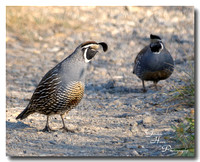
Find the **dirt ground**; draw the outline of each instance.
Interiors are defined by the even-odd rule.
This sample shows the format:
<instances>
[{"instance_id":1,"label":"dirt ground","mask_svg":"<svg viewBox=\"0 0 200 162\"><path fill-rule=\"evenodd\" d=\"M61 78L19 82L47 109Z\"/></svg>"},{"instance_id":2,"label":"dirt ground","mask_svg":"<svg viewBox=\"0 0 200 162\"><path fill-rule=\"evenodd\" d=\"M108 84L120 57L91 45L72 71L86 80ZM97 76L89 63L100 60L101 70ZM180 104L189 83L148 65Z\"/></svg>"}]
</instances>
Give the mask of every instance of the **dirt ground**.
<instances>
[{"instance_id":1,"label":"dirt ground","mask_svg":"<svg viewBox=\"0 0 200 162\"><path fill-rule=\"evenodd\" d=\"M185 77L185 71L188 71L188 65L194 63L194 9L191 7L125 7L7 7L6 60L6 146L7 156L104 156L108 157L115 156L176 156L173 150L178 144L173 138L175 134L171 126L182 122L194 107L181 106L178 101L165 102L170 96L175 87L183 85L181 78ZM15 119L18 114L26 107L35 88L46 72L73 52L76 47L81 43L88 40L93 40L98 42L103 41L108 44L109 50L105 53L99 53L89 65L86 80L86 85L84 97L80 104L65 117L65 122L68 127L75 130L75 133L64 132L58 129L62 126L61 117L57 115L50 117L50 126L56 131L49 133L40 131L44 128L46 121L46 116L39 114L34 114L21 121ZM159 82L159 91L155 90L151 82L145 82L148 89L147 93L142 93L142 81L132 74L132 68L134 60L137 54L145 45L149 44L149 35L152 33L161 37L166 47L170 52L175 61L175 71L169 79Z\"/></svg>"}]
</instances>

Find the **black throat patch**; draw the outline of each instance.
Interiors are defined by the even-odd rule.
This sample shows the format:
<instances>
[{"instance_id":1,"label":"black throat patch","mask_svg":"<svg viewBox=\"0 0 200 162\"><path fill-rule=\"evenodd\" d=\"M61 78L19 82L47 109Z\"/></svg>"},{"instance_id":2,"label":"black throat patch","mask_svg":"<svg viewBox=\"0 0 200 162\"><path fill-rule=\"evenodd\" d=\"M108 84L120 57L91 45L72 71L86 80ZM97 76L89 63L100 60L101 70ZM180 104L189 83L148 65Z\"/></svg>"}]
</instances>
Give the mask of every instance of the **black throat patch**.
<instances>
[{"instance_id":1,"label":"black throat patch","mask_svg":"<svg viewBox=\"0 0 200 162\"><path fill-rule=\"evenodd\" d=\"M90 60L95 56L98 51L90 48L86 49L86 48L82 50L84 50L83 52L84 54L86 50L86 57L89 61Z\"/></svg>"},{"instance_id":2,"label":"black throat patch","mask_svg":"<svg viewBox=\"0 0 200 162\"><path fill-rule=\"evenodd\" d=\"M161 51L163 48L162 42L154 42L156 43L151 43L150 46L150 48L153 53L157 53L161 52Z\"/></svg>"}]
</instances>

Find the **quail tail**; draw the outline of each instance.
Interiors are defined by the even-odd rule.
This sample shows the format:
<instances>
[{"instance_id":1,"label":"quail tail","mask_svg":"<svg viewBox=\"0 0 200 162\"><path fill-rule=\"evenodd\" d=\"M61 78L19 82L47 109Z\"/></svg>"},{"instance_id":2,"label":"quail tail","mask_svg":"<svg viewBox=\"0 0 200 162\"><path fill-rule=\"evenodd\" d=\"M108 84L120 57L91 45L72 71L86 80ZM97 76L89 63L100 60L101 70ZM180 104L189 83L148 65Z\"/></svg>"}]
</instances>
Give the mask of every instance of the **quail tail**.
<instances>
[{"instance_id":1,"label":"quail tail","mask_svg":"<svg viewBox=\"0 0 200 162\"><path fill-rule=\"evenodd\" d=\"M31 113L32 115L32 112L28 110L28 107L24 109L16 118L17 119L21 119L22 120L29 116Z\"/></svg>"}]
</instances>

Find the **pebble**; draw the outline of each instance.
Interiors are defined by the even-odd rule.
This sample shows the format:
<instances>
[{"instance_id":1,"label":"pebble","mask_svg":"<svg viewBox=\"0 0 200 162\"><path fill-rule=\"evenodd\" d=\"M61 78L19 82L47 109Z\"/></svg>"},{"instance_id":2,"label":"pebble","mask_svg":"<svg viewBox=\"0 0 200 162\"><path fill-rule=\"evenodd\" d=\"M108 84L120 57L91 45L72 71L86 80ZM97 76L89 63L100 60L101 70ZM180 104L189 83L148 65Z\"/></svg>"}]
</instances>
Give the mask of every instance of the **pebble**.
<instances>
[{"instance_id":1,"label":"pebble","mask_svg":"<svg viewBox=\"0 0 200 162\"><path fill-rule=\"evenodd\" d=\"M152 116L148 116L143 119L143 124L146 124L144 125L148 124L147 125L150 124L154 123L153 117Z\"/></svg>"},{"instance_id":2,"label":"pebble","mask_svg":"<svg viewBox=\"0 0 200 162\"><path fill-rule=\"evenodd\" d=\"M50 140L52 141L49 141L49 143L54 145L57 144L54 140Z\"/></svg>"},{"instance_id":3,"label":"pebble","mask_svg":"<svg viewBox=\"0 0 200 162\"><path fill-rule=\"evenodd\" d=\"M140 156L140 154L135 150L133 150L132 153L136 156Z\"/></svg>"},{"instance_id":4,"label":"pebble","mask_svg":"<svg viewBox=\"0 0 200 162\"><path fill-rule=\"evenodd\" d=\"M140 105L138 106L142 105L143 102L140 100L136 98L132 100L132 103L135 105Z\"/></svg>"},{"instance_id":5,"label":"pebble","mask_svg":"<svg viewBox=\"0 0 200 162\"><path fill-rule=\"evenodd\" d=\"M55 53L53 52L58 52L60 49L60 47L54 47L52 48L51 48L46 49L50 52Z\"/></svg>"},{"instance_id":6,"label":"pebble","mask_svg":"<svg viewBox=\"0 0 200 162\"><path fill-rule=\"evenodd\" d=\"M140 121L136 121L138 125L142 125L141 124L143 125L143 120L138 120Z\"/></svg>"},{"instance_id":7,"label":"pebble","mask_svg":"<svg viewBox=\"0 0 200 162\"><path fill-rule=\"evenodd\" d=\"M140 149L143 148L145 147L142 145L139 145L136 147Z\"/></svg>"}]
</instances>

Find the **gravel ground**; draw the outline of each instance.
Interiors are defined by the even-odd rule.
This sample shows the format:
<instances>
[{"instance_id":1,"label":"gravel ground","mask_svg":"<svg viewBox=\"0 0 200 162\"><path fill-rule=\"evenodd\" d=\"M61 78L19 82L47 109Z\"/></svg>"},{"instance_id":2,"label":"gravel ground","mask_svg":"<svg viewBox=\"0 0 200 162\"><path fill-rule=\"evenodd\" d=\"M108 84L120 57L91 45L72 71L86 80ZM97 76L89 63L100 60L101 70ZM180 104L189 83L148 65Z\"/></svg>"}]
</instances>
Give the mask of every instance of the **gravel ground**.
<instances>
[{"instance_id":1,"label":"gravel ground","mask_svg":"<svg viewBox=\"0 0 200 162\"><path fill-rule=\"evenodd\" d=\"M173 140L174 134L174 130L170 127L183 121L185 117L194 107L188 107L180 105L179 101L165 102L170 96L169 92L174 91L174 85L177 87L184 84L180 78L185 76L184 70L187 69L188 64L194 63L194 11L193 7L25 7L20 9L19 14L25 15L29 12L28 16L36 21L38 26L27 26L29 33L25 29L23 34L17 33L17 26L11 29L7 23L7 30L6 79L7 83L6 92L6 148L7 156L175 156L173 149L178 143ZM51 117L50 122L50 126L57 131L51 133L47 133L40 131L45 127L46 117L40 114L34 114L22 121L16 121L16 116L26 107L33 92L42 77L47 71L74 51L79 44L87 40L102 41L107 42L109 49L107 53L98 53L88 67L88 74L86 80L86 90L83 99L80 104L66 115L65 119L66 125L70 128L75 130L75 133L69 133L63 132L59 129L62 125L60 116L56 115ZM136 76L132 74L132 64L137 54L145 45L149 44L149 37L150 33L159 35L163 40L167 49L170 51L176 63L174 72L170 78L165 81L161 81L157 84L161 86L157 92L150 82L145 82L148 90L147 93L142 93L142 83ZM50 21L56 18L57 22L53 23ZM44 23L48 24L45 29ZM15 19L16 22L21 20Z\"/></svg>"}]
</instances>

